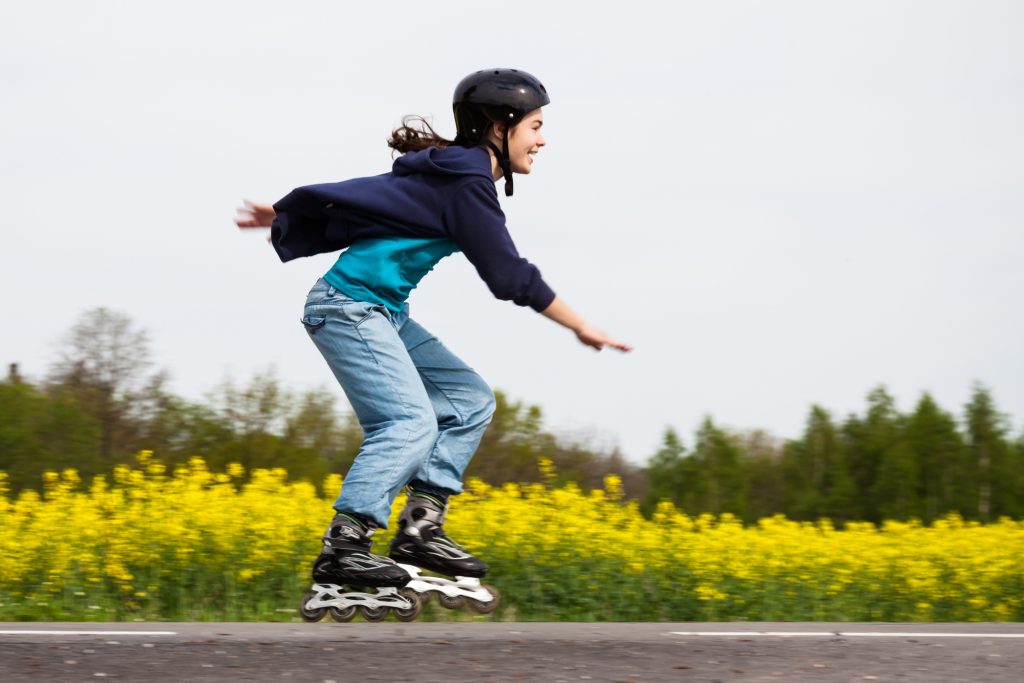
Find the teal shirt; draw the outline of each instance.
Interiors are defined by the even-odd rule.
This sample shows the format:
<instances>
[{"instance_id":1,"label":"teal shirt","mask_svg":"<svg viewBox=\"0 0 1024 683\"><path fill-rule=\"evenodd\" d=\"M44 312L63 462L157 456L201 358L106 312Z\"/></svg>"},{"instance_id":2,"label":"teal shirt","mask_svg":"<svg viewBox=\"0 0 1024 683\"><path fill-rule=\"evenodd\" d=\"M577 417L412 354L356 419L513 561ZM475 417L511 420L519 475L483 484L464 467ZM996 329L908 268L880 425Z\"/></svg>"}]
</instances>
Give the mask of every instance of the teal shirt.
<instances>
[{"instance_id":1,"label":"teal shirt","mask_svg":"<svg viewBox=\"0 0 1024 683\"><path fill-rule=\"evenodd\" d=\"M350 298L357 300L383 304L390 310L397 313L418 283L441 259L460 250L452 240L445 238L382 237L357 241L341 253L335 264L323 277L328 283Z\"/></svg>"}]
</instances>

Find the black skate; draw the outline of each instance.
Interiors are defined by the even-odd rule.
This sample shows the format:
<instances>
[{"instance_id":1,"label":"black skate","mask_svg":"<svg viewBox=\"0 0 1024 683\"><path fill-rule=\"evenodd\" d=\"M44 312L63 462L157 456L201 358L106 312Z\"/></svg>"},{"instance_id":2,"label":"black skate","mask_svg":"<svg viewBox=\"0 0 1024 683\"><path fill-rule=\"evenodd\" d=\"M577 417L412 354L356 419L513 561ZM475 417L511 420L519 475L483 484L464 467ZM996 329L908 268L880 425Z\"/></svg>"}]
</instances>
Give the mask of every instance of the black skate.
<instances>
[{"instance_id":1,"label":"black skate","mask_svg":"<svg viewBox=\"0 0 1024 683\"><path fill-rule=\"evenodd\" d=\"M479 613L489 613L498 607L499 596L495 588L481 584L479 579L486 574L489 566L469 553L445 533L442 527L447 509L441 500L429 494L416 491L410 487L408 500L399 518L399 527L389 549L389 556L413 576L407 586L423 596L424 600L432 593L437 593L440 604L451 610L467 605ZM455 578L454 580L421 574L420 568Z\"/></svg>"},{"instance_id":2,"label":"black skate","mask_svg":"<svg viewBox=\"0 0 1024 683\"><path fill-rule=\"evenodd\" d=\"M358 609L367 621L382 621L391 609L400 621L412 621L418 616L421 606L417 592L403 587L411 580L411 574L390 559L370 553L373 527L350 515L337 513L323 536L323 549L314 562L312 570L314 585L300 605L300 614L305 621L319 621L328 611L334 620L341 622L351 621ZM380 589L375 592L364 592L366 586ZM346 593L344 586L351 589Z\"/></svg>"}]
</instances>

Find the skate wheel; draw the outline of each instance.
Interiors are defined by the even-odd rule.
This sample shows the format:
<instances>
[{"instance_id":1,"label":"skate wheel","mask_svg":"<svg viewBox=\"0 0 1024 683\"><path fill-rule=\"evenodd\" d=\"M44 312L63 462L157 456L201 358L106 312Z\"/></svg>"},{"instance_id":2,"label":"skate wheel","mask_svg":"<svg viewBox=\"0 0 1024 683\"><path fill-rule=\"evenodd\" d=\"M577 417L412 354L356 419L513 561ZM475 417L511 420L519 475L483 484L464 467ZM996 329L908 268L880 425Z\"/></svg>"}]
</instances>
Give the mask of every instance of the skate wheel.
<instances>
[{"instance_id":1,"label":"skate wheel","mask_svg":"<svg viewBox=\"0 0 1024 683\"><path fill-rule=\"evenodd\" d=\"M328 608L330 616L335 622L346 623L352 621L356 613L357 607L351 605L344 608L332 607Z\"/></svg>"},{"instance_id":2,"label":"skate wheel","mask_svg":"<svg viewBox=\"0 0 1024 683\"><path fill-rule=\"evenodd\" d=\"M412 607L406 609L392 608L392 610L399 621L406 622L414 621L420 613L422 608L422 603L419 594L414 590L407 588L403 588L398 591L401 596L407 599L412 603Z\"/></svg>"},{"instance_id":3,"label":"skate wheel","mask_svg":"<svg viewBox=\"0 0 1024 683\"><path fill-rule=\"evenodd\" d=\"M308 603L317 597L318 593L313 590L305 595L300 603L299 612L301 618L307 622L316 622L322 619L328 609L325 607L307 608Z\"/></svg>"},{"instance_id":4,"label":"skate wheel","mask_svg":"<svg viewBox=\"0 0 1024 683\"><path fill-rule=\"evenodd\" d=\"M441 605L445 608L450 609L459 609L465 604L465 600L463 596L449 596L442 593L438 596Z\"/></svg>"},{"instance_id":5,"label":"skate wheel","mask_svg":"<svg viewBox=\"0 0 1024 683\"><path fill-rule=\"evenodd\" d=\"M489 601L485 602L472 598L467 599L469 608L473 611L482 614L490 614L496 610L500 602L500 594L493 586L483 585L482 588L486 590L493 598Z\"/></svg>"},{"instance_id":6,"label":"skate wheel","mask_svg":"<svg viewBox=\"0 0 1024 683\"><path fill-rule=\"evenodd\" d=\"M359 609L364 619L369 622L378 622L382 621L386 618L388 611L388 607L380 607L372 608L364 605L359 607Z\"/></svg>"}]
</instances>

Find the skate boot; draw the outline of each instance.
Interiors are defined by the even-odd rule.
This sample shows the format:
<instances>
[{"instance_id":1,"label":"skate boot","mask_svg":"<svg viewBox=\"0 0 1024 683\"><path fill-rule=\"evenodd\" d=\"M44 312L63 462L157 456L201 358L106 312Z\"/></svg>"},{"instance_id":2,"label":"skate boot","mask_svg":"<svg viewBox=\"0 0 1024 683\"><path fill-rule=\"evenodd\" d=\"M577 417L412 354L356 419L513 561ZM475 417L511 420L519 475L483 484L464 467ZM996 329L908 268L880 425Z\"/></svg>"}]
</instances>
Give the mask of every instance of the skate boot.
<instances>
[{"instance_id":1,"label":"skate boot","mask_svg":"<svg viewBox=\"0 0 1024 683\"><path fill-rule=\"evenodd\" d=\"M405 588L411 577L407 571L390 559L372 554L370 539L376 528L353 515L338 512L323 535L323 549L314 562L312 570L313 586L300 605L300 616L307 621L318 621L328 612L335 621L344 622L351 621L358 609L366 620L375 622L383 620L391 609L400 621L413 621L421 610L420 600L416 591ZM375 588L375 592L367 592L366 587Z\"/></svg>"},{"instance_id":2,"label":"skate boot","mask_svg":"<svg viewBox=\"0 0 1024 683\"><path fill-rule=\"evenodd\" d=\"M399 527L389 549L389 556L412 575L412 580L406 585L426 599L435 592L442 606L453 610L467 604L472 610L482 613L491 613L498 607L499 595L493 587L481 584L480 579L488 570L488 565L473 556L447 535L442 528L448 507L439 497L408 487L408 500L399 518ZM455 580L422 574L421 569L452 577Z\"/></svg>"}]
</instances>

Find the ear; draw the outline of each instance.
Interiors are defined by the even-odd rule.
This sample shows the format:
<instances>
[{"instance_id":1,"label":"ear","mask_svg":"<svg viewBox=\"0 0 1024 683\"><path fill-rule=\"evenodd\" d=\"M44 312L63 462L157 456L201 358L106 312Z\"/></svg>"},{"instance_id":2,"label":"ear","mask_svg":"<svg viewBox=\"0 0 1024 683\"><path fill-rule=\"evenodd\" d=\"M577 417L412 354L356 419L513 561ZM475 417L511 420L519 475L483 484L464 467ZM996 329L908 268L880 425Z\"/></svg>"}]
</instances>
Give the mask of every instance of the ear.
<instances>
[{"instance_id":1,"label":"ear","mask_svg":"<svg viewBox=\"0 0 1024 683\"><path fill-rule=\"evenodd\" d=\"M503 138L506 125L505 123L495 121L491 123L491 128L490 133L500 142Z\"/></svg>"}]
</instances>

